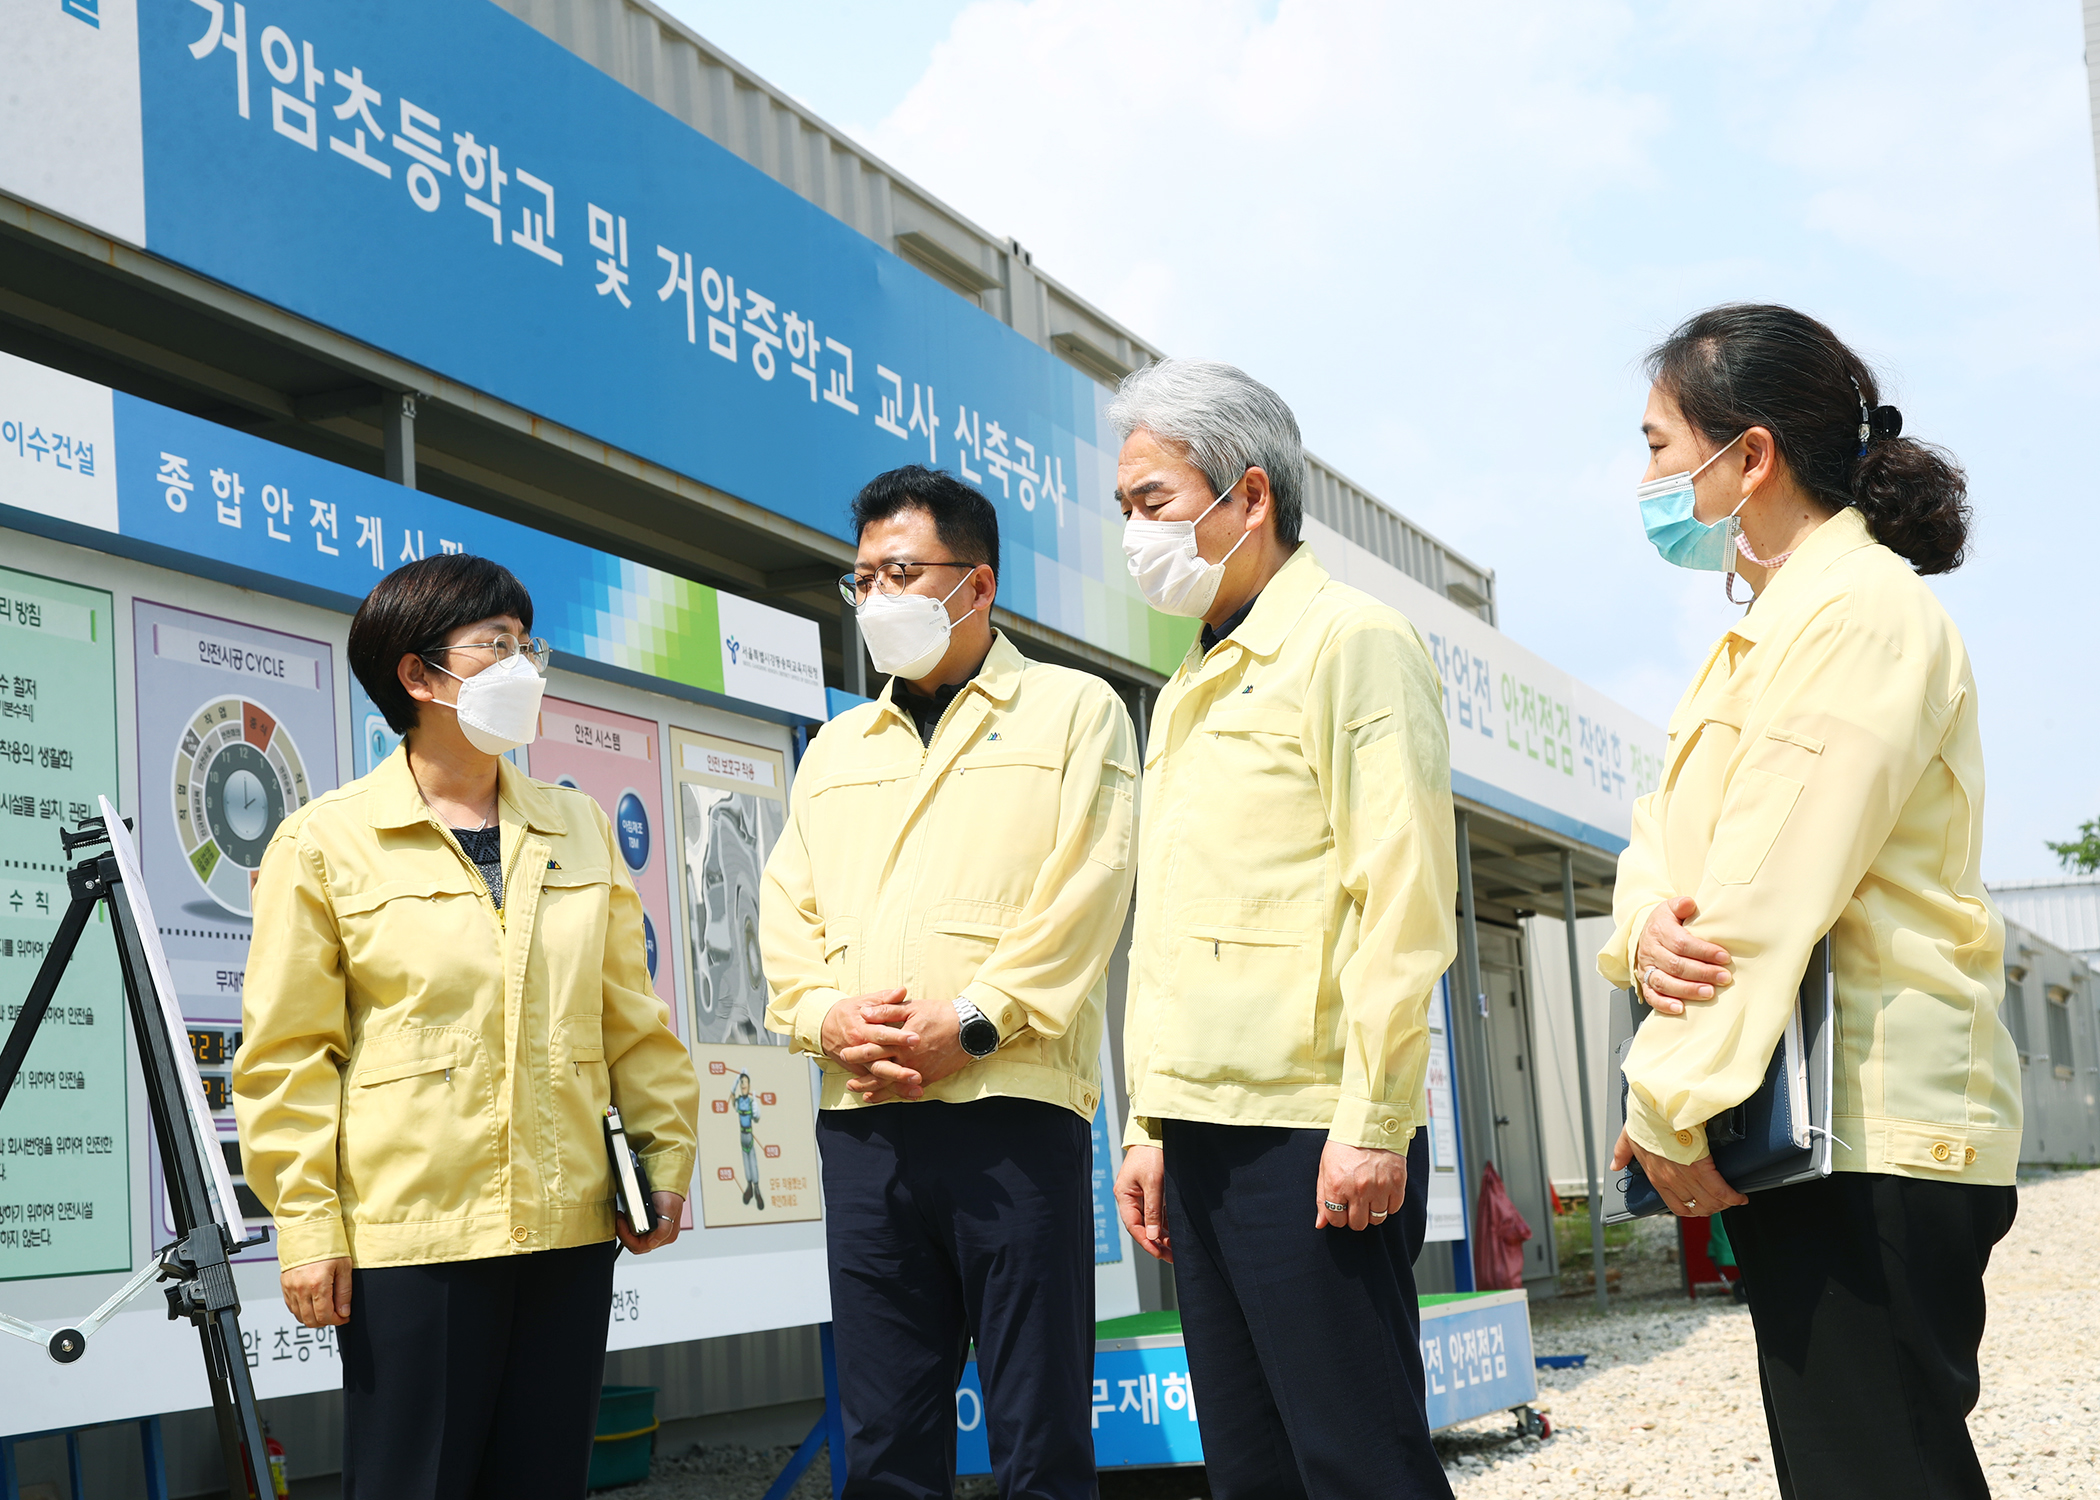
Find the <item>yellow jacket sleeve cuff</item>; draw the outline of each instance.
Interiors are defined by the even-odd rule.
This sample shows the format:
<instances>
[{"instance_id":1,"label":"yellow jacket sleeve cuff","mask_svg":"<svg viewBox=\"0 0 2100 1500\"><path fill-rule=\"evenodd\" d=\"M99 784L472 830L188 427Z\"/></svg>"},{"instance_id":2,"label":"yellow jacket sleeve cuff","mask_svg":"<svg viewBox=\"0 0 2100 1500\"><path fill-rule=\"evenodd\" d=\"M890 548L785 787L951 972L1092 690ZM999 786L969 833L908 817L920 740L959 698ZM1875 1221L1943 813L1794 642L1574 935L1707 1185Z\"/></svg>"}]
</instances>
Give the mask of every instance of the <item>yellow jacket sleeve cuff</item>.
<instances>
[{"instance_id":1,"label":"yellow jacket sleeve cuff","mask_svg":"<svg viewBox=\"0 0 2100 1500\"><path fill-rule=\"evenodd\" d=\"M1629 1090L1626 1129L1632 1141L1651 1153L1686 1166L1711 1154L1703 1124L1676 1129L1636 1091Z\"/></svg>"},{"instance_id":2,"label":"yellow jacket sleeve cuff","mask_svg":"<svg viewBox=\"0 0 2100 1500\"><path fill-rule=\"evenodd\" d=\"M642 1161L653 1192L673 1192L689 1200L692 1196L692 1182L696 1164L695 1153L683 1147L667 1147L643 1155Z\"/></svg>"},{"instance_id":3,"label":"yellow jacket sleeve cuff","mask_svg":"<svg viewBox=\"0 0 2100 1500\"><path fill-rule=\"evenodd\" d=\"M315 1262L351 1256L341 1219L338 1215L329 1214L277 1224L277 1251L280 1270L284 1271Z\"/></svg>"},{"instance_id":4,"label":"yellow jacket sleeve cuff","mask_svg":"<svg viewBox=\"0 0 2100 1500\"><path fill-rule=\"evenodd\" d=\"M825 1019L840 1000L846 998L842 990L822 988L808 991L799 1002L794 1013L792 1027L793 1050L814 1056L821 1061L824 1056L822 1029Z\"/></svg>"},{"instance_id":5,"label":"yellow jacket sleeve cuff","mask_svg":"<svg viewBox=\"0 0 2100 1500\"><path fill-rule=\"evenodd\" d=\"M1344 1095L1338 1102L1327 1137L1332 1141L1363 1148L1405 1152L1419 1121L1414 1108Z\"/></svg>"},{"instance_id":6,"label":"yellow jacket sleeve cuff","mask_svg":"<svg viewBox=\"0 0 2100 1500\"><path fill-rule=\"evenodd\" d=\"M960 998L972 1004L996 1026L1003 1045L1029 1025L1029 1014L1020 1003L997 989L979 982L973 982L965 987Z\"/></svg>"},{"instance_id":7,"label":"yellow jacket sleeve cuff","mask_svg":"<svg viewBox=\"0 0 2100 1500\"><path fill-rule=\"evenodd\" d=\"M1628 932L1623 955L1627 984L1639 991L1641 987L1638 965L1638 952L1640 941L1654 912L1661 902L1654 902L1636 911Z\"/></svg>"},{"instance_id":8,"label":"yellow jacket sleeve cuff","mask_svg":"<svg viewBox=\"0 0 2100 1500\"><path fill-rule=\"evenodd\" d=\"M1128 1120L1124 1134L1123 1146L1126 1150L1136 1146L1163 1147L1163 1139L1156 1120L1133 1114Z\"/></svg>"}]
</instances>

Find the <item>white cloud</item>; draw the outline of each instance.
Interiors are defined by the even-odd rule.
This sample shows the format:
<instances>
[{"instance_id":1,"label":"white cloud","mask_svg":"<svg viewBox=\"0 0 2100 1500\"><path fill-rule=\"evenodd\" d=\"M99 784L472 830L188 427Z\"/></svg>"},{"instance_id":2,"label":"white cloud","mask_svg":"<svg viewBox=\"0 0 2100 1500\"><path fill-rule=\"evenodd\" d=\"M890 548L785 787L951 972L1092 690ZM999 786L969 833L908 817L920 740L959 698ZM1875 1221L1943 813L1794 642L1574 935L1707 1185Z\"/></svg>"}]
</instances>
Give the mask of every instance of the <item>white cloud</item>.
<instances>
[{"instance_id":1,"label":"white cloud","mask_svg":"<svg viewBox=\"0 0 2100 1500\"><path fill-rule=\"evenodd\" d=\"M2078 440L2100 398L2100 242L2076 7L1904 3L1639 7L1599 0L1544 5L1215 0L986 0L966 7L901 105L868 134L876 150L977 220L1023 241L1046 270L1170 350L1234 359L1285 394L1322 457L1499 575L1505 629L1533 648L1659 720L1730 615L1717 580L1670 571L1645 547L1630 500L1639 469L1640 352L1686 314L1719 300L1785 300L1822 316L1890 374L1912 431L1952 446L1970 466L1979 516L1977 561L1938 587L1967 634L1983 688L1993 787L1988 872L2004 877L2050 871L2039 841L2100 810L2100 699L2060 678L2066 642L2089 664L2095 639L2081 560L2100 550L2100 510Z\"/></svg>"}]
</instances>

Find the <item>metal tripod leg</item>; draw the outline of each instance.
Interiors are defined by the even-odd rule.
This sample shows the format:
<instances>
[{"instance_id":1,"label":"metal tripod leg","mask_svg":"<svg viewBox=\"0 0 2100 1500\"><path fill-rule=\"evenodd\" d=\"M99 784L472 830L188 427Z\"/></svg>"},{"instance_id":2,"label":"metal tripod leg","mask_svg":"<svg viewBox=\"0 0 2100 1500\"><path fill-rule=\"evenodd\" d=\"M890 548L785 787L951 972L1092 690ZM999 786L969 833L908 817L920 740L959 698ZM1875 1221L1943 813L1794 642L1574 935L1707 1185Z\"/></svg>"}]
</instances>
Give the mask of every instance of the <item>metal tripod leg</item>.
<instances>
[{"instance_id":1,"label":"metal tripod leg","mask_svg":"<svg viewBox=\"0 0 2100 1500\"><path fill-rule=\"evenodd\" d=\"M170 1200L181 1237L172 1257L193 1273L169 1289L170 1318L186 1316L200 1327L230 1494L238 1498L252 1481L259 1495L268 1483L267 1459L238 1321L239 1301L232 1275L230 1236L215 1216L202 1149L190 1121L170 1037L151 989L150 971L132 911L121 893L114 855L100 862L111 895L110 907L126 994L138 1041L147 1094L160 1143Z\"/></svg>"},{"instance_id":2,"label":"metal tripod leg","mask_svg":"<svg viewBox=\"0 0 2100 1500\"><path fill-rule=\"evenodd\" d=\"M106 901L156 1139L179 1238L149 1270L175 1278L167 1290L170 1318L185 1318L198 1328L220 1435L230 1500L269 1489L268 1461L238 1319L240 1303L230 1258L242 1248L215 1208L205 1150L216 1148L216 1141L199 1141L167 1017L154 990L144 940L123 887L121 866L112 845L110 852L86 855L67 874L71 901L22 1010L0 1050L0 1105L4 1103L96 904ZM54 1358L65 1364L82 1357L87 1336L148 1276L144 1271L78 1328L58 1329L49 1344ZM95 819L60 837L68 854L111 842L105 823ZM10 1318L9 1332L43 1332Z\"/></svg>"}]
</instances>

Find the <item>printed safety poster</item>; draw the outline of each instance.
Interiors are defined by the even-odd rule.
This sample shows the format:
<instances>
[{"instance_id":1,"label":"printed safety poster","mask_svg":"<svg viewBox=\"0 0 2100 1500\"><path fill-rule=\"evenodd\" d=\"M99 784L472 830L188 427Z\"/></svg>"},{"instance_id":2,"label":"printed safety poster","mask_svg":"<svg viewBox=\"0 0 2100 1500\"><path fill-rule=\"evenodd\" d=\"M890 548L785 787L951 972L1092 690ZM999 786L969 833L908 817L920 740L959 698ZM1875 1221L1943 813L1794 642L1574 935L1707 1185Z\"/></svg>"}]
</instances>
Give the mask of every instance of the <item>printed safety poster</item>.
<instances>
[{"instance_id":1,"label":"printed safety poster","mask_svg":"<svg viewBox=\"0 0 2100 1500\"><path fill-rule=\"evenodd\" d=\"M657 723L550 696L543 700L539 738L531 744L532 773L537 779L584 792L602 807L612 823L617 853L634 882L643 903L648 969L655 992L670 1008L673 1031L684 1038L688 1031L677 993L667 940L670 931L670 885L666 871L673 852L667 846L663 808L660 734Z\"/></svg>"},{"instance_id":2,"label":"printed safety poster","mask_svg":"<svg viewBox=\"0 0 2100 1500\"><path fill-rule=\"evenodd\" d=\"M70 900L59 830L94 815L96 797L117 791L117 734L113 608L110 594L0 569L0 1036L13 1026ZM101 908L84 932L0 1118L0 1280L131 1269L126 1020L111 928Z\"/></svg>"},{"instance_id":3,"label":"printed safety poster","mask_svg":"<svg viewBox=\"0 0 2100 1500\"><path fill-rule=\"evenodd\" d=\"M702 1045L693 1049L701 1086L698 1166L695 1176L703 1221L707 1228L822 1219L809 1061L778 1046Z\"/></svg>"},{"instance_id":4,"label":"printed safety poster","mask_svg":"<svg viewBox=\"0 0 2100 1500\"><path fill-rule=\"evenodd\" d=\"M675 729L672 734L685 884L684 931L693 983L694 1042L784 1046L787 1039L764 1029L767 992L759 943L759 906L762 871L785 823L785 767L780 751Z\"/></svg>"},{"instance_id":5,"label":"printed safety poster","mask_svg":"<svg viewBox=\"0 0 2100 1500\"><path fill-rule=\"evenodd\" d=\"M263 1218L262 1206L240 1182L240 1162L231 1107L230 1067L240 1039L242 989L251 930L252 888L264 851L283 818L338 783L334 656L329 643L139 599L134 606L139 783L137 842L196 1059L246 1215ZM173 1234L174 1226L156 1176L153 1198L157 1233Z\"/></svg>"}]
</instances>

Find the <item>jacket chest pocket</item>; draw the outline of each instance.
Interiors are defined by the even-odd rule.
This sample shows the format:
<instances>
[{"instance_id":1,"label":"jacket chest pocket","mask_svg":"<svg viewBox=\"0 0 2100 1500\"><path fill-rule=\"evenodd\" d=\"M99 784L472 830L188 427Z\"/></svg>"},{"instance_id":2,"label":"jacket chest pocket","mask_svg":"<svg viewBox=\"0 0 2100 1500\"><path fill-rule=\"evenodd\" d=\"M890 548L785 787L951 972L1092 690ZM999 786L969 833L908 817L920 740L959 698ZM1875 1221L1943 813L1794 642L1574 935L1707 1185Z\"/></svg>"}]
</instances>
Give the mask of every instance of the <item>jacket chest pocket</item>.
<instances>
[{"instance_id":1,"label":"jacket chest pocket","mask_svg":"<svg viewBox=\"0 0 2100 1500\"><path fill-rule=\"evenodd\" d=\"M342 947L344 970L356 996L389 1004L405 996L428 994L462 1006L500 966L500 935L468 873L449 858L428 873L335 894L333 905ZM457 1010L425 1019L450 1020Z\"/></svg>"},{"instance_id":2,"label":"jacket chest pocket","mask_svg":"<svg viewBox=\"0 0 2100 1500\"><path fill-rule=\"evenodd\" d=\"M1159 1053L1166 1070L1194 1079L1271 1083L1315 1080L1320 1076L1315 1045L1324 956L1318 903L1279 901L1203 901L1185 910L1176 940L1173 994L1166 1008Z\"/></svg>"},{"instance_id":3,"label":"jacket chest pocket","mask_svg":"<svg viewBox=\"0 0 2100 1500\"><path fill-rule=\"evenodd\" d=\"M1660 786L1673 791L1683 775L1695 782L1718 778L1722 767L1740 743L1740 724L1729 719L1703 715L1670 728Z\"/></svg>"},{"instance_id":4,"label":"jacket chest pocket","mask_svg":"<svg viewBox=\"0 0 2100 1500\"><path fill-rule=\"evenodd\" d=\"M1187 892L1254 891L1276 903L1309 898L1322 883L1332 832L1319 786L1300 740L1298 714L1279 710L1215 710L1199 723L1184 752L1185 761L1170 770L1181 788L1175 800L1175 856L1167 877Z\"/></svg>"},{"instance_id":5,"label":"jacket chest pocket","mask_svg":"<svg viewBox=\"0 0 2100 1500\"><path fill-rule=\"evenodd\" d=\"M549 1185L549 1200L566 1205L604 1200L610 1193L609 1166L603 1143L603 1113L611 1098L600 1015L577 1015L558 1022L550 1035L548 1093L554 1120L553 1138L555 1145Z\"/></svg>"},{"instance_id":6,"label":"jacket chest pocket","mask_svg":"<svg viewBox=\"0 0 2100 1500\"><path fill-rule=\"evenodd\" d=\"M819 908L858 907L858 882L863 872L881 869L898 835L909 795L921 768L916 764L899 763L886 767L835 773L810 787L805 836L810 849Z\"/></svg>"},{"instance_id":7,"label":"jacket chest pocket","mask_svg":"<svg viewBox=\"0 0 2100 1500\"><path fill-rule=\"evenodd\" d=\"M346 1072L338 1155L346 1202L354 1202L360 1219L370 1222L394 1222L467 1214L496 1175L493 1086L480 1035L462 1026L414 1026L363 1039Z\"/></svg>"},{"instance_id":8,"label":"jacket chest pocket","mask_svg":"<svg viewBox=\"0 0 2100 1500\"><path fill-rule=\"evenodd\" d=\"M594 1008L603 994L604 958L609 918L611 872L607 866L571 868L555 867L545 870L533 915L533 945L530 962L544 974L547 990L559 1007L576 996L587 996ZM512 892L506 892L506 906L513 902ZM521 898L524 881L517 881Z\"/></svg>"},{"instance_id":9,"label":"jacket chest pocket","mask_svg":"<svg viewBox=\"0 0 2100 1500\"><path fill-rule=\"evenodd\" d=\"M1063 767L1062 756L1050 749L994 742L976 745L959 756L943 777L944 784L934 804L941 838L956 838L997 850L1002 863L1029 869L1049 856L1054 845Z\"/></svg>"},{"instance_id":10,"label":"jacket chest pocket","mask_svg":"<svg viewBox=\"0 0 2100 1500\"><path fill-rule=\"evenodd\" d=\"M1708 874L1722 885L1745 885L1754 879L1777 840L1804 788L1800 781L1755 767L1744 767L1731 779L1714 834L1707 864Z\"/></svg>"}]
</instances>

